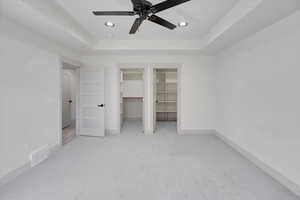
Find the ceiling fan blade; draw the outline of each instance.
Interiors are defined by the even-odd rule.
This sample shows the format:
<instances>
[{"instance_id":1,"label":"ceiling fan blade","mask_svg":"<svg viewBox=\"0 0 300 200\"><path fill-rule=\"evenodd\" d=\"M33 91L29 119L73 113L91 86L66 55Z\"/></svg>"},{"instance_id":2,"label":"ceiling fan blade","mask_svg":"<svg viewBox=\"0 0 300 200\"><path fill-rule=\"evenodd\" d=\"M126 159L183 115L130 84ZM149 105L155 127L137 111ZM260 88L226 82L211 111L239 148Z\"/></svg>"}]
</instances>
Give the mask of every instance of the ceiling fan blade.
<instances>
[{"instance_id":1,"label":"ceiling fan blade","mask_svg":"<svg viewBox=\"0 0 300 200\"><path fill-rule=\"evenodd\" d=\"M175 25L168 21L155 15L153 15L151 16L147 19L157 24L165 27L172 30L176 28L176 25Z\"/></svg>"},{"instance_id":2,"label":"ceiling fan blade","mask_svg":"<svg viewBox=\"0 0 300 200\"><path fill-rule=\"evenodd\" d=\"M152 6L151 9L151 10L154 14L162 11L176 6L186 2L191 1L192 0L167 0Z\"/></svg>"},{"instance_id":3,"label":"ceiling fan blade","mask_svg":"<svg viewBox=\"0 0 300 200\"><path fill-rule=\"evenodd\" d=\"M139 18L137 18L134 22L134 23L130 31L130 34L135 34L139 28L143 21L143 19Z\"/></svg>"},{"instance_id":4,"label":"ceiling fan blade","mask_svg":"<svg viewBox=\"0 0 300 200\"><path fill-rule=\"evenodd\" d=\"M131 11L93 11L93 14L97 16L131 16L135 15L135 12Z\"/></svg>"}]
</instances>

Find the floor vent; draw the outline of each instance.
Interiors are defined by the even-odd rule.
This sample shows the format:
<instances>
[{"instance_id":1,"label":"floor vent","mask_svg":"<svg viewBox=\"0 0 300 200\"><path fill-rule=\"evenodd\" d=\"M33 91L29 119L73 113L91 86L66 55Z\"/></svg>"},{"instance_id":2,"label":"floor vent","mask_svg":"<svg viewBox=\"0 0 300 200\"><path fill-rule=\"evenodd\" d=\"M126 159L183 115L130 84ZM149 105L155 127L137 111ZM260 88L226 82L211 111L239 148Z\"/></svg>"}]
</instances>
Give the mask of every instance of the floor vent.
<instances>
[{"instance_id":1,"label":"floor vent","mask_svg":"<svg viewBox=\"0 0 300 200\"><path fill-rule=\"evenodd\" d=\"M33 167L39 164L45 160L49 157L50 149L49 150L49 145L47 145L45 146L40 148L36 150L30 155L31 167Z\"/></svg>"}]
</instances>

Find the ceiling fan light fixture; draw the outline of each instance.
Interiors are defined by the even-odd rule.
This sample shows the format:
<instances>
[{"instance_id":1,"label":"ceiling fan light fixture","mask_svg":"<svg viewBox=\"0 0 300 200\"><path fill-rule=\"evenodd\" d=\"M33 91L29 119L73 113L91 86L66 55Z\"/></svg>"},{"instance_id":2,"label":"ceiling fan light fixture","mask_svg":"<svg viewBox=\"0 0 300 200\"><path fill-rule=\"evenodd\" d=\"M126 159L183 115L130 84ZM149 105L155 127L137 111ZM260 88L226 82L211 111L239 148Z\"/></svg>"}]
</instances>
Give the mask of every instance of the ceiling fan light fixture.
<instances>
[{"instance_id":1,"label":"ceiling fan light fixture","mask_svg":"<svg viewBox=\"0 0 300 200\"><path fill-rule=\"evenodd\" d=\"M107 21L106 23L105 21L105 26L108 27L112 28L115 27L115 24L109 21Z\"/></svg>"},{"instance_id":2,"label":"ceiling fan light fixture","mask_svg":"<svg viewBox=\"0 0 300 200\"><path fill-rule=\"evenodd\" d=\"M178 23L178 27L187 27L188 26L188 22L183 21Z\"/></svg>"}]
</instances>

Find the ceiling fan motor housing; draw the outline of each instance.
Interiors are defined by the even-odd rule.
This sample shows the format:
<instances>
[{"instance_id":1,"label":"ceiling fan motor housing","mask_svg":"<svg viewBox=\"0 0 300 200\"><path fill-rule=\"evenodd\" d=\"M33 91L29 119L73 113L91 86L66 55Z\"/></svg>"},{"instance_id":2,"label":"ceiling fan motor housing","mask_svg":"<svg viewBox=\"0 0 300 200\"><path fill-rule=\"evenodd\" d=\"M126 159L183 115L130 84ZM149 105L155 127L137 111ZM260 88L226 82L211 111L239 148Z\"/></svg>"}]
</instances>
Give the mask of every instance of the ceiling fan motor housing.
<instances>
[{"instance_id":1,"label":"ceiling fan motor housing","mask_svg":"<svg viewBox=\"0 0 300 200\"><path fill-rule=\"evenodd\" d=\"M138 1L132 0L134 7L133 9L136 13L137 14L142 18L146 19L151 13L151 11L152 3L148 1L144 0L140 0Z\"/></svg>"}]
</instances>

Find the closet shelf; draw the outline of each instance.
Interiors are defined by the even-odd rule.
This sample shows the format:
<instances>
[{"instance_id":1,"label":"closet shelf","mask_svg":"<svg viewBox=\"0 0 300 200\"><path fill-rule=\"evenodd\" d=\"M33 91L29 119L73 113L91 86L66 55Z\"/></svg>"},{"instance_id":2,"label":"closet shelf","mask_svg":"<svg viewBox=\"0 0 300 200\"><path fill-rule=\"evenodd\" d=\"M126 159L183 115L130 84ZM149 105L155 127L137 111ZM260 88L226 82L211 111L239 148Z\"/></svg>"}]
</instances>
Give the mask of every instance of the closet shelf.
<instances>
[{"instance_id":1,"label":"closet shelf","mask_svg":"<svg viewBox=\"0 0 300 200\"><path fill-rule=\"evenodd\" d=\"M174 101L170 100L166 100L162 101L158 101L158 103L177 103L177 101L173 100Z\"/></svg>"},{"instance_id":2,"label":"closet shelf","mask_svg":"<svg viewBox=\"0 0 300 200\"><path fill-rule=\"evenodd\" d=\"M141 96L129 96L131 97L127 96L123 96L123 99L141 99L145 98Z\"/></svg>"},{"instance_id":3,"label":"closet shelf","mask_svg":"<svg viewBox=\"0 0 300 200\"><path fill-rule=\"evenodd\" d=\"M178 94L175 92L171 92L165 91L159 92L158 90L157 94Z\"/></svg>"},{"instance_id":4,"label":"closet shelf","mask_svg":"<svg viewBox=\"0 0 300 200\"><path fill-rule=\"evenodd\" d=\"M166 84L177 84L177 80L176 82L174 81L167 81L163 83ZM161 82L157 82L157 85L161 84Z\"/></svg>"},{"instance_id":5,"label":"closet shelf","mask_svg":"<svg viewBox=\"0 0 300 200\"><path fill-rule=\"evenodd\" d=\"M165 110L161 111L156 111L156 113L177 113L177 111L168 111Z\"/></svg>"},{"instance_id":6,"label":"closet shelf","mask_svg":"<svg viewBox=\"0 0 300 200\"><path fill-rule=\"evenodd\" d=\"M164 83L171 84L177 84L177 81L175 80L166 80L166 82Z\"/></svg>"}]
</instances>

